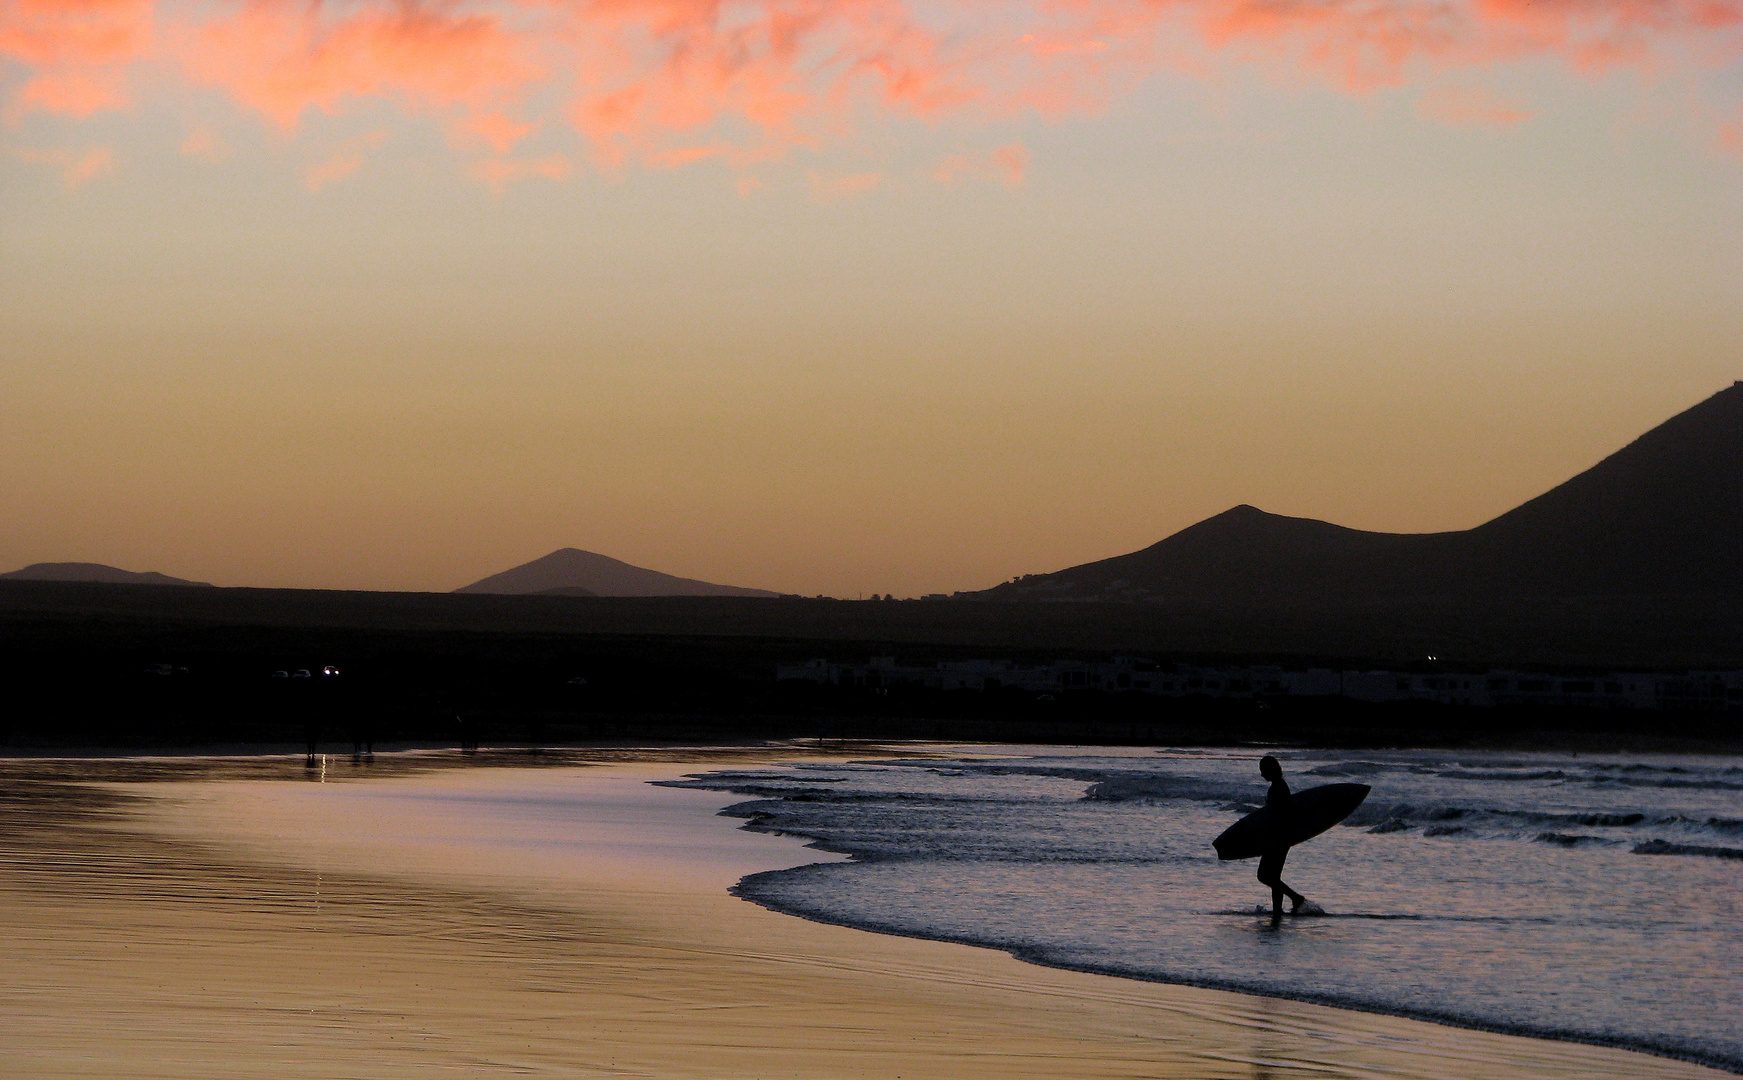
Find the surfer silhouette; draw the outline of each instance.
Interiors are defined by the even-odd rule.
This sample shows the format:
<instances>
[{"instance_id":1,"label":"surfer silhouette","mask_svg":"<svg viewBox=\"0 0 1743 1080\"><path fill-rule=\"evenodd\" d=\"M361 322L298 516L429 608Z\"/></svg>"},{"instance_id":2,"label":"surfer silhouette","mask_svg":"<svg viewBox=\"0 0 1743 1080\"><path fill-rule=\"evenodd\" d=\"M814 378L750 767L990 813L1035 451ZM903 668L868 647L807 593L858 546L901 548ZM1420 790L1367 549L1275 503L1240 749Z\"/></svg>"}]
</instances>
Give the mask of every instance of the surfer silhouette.
<instances>
[{"instance_id":1,"label":"surfer silhouette","mask_svg":"<svg viewBox=\"0 0 1743 1080\"><path fill-rule=\"evenodd\" d=\"M1244 816L1211 841L1220 861L1260 858L1257 879L1272 889L1272 925L1280 925L1283 899L1287 896L1291 901L1291 914L1320 915L1325 911L1286 885L1280 877L1290 848L1318 836L1348 818L1365 799L1371 790L1368 785L1348 783L1321 785L1292 794L1277 759L1266 755L1259 763L1261 775L1270 783L1265 806Z\"/></svg>"},{"instance_id":2,"label":"surfer silhouette","mask_svg":"<svg viewBox=\"0 0 1743 1080\"><path fill-rule=\"evenodd\" d=\"M1280 922L1282 915L1282 903L1285 896L1291 900L1291 914L1299 913L1307 902L1305 897L1291 889L1280 877L1290 846L1286 843L1278 843L1267 848L1260 857L1257 873L1258 880L1272 889L1272 918L1274 923ZM1259 767L1261 774L1270 783L1265 805L1275 814L1285 818L1290 816L1292 796L1277 759L1267 755L1260 760Z\"/></svg>"}]
</instances>

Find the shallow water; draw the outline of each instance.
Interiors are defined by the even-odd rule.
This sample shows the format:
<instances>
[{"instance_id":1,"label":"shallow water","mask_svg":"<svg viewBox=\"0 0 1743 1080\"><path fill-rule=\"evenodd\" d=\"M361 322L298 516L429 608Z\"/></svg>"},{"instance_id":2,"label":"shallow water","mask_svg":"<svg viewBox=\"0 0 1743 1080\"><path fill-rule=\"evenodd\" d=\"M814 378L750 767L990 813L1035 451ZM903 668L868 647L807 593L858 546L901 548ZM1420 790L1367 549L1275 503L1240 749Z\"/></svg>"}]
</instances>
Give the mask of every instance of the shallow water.
<instances>
[{"instance_id":1,"label":"shallow water","mask_svg":"<svg viewBox=\"0 0 1743 1080\"><path fill-rule=\"evenodd\" d=\"M0 957L0 1076L22 1079L106 1076L169 1080L394 1078L494 1075L715 1080L726 1075L831 1080L854 1076L924 1080L1095 1080L1233 1080L1306 1075L1342 1080L1610 1080L1712 1076L1706 1068L1638 1055L1467 1032L1285 1001L1025 968L1002 956L806 924L730 899L725 890L737 878L812 860L796 841L732 831L737 822L713 816L733 795L646 787L644 780L677 778L681 769L427 768L280 770L313 783L142 784L120 788L66 783L69 773L113 779L114 769L62 764L0 787L0 917L8 936ZM338 783L384 772L400 780Z\"/></svg>"},{"instance_id":2,"label":"shallow water","mask_svg":"<svg viewBox=\"0 0 1743 1080\"><path fill-rule=\"evenodd\" d=\"M1504 1030L1647 1049L1743 1071L1743 950L1737 931L1743 875L1743 759L1430 752L1280 753L1293 788L1354 780L1374 787L1368 801L1347 824L1292 851L1284 878L1331 914L1287 919L1277 928L1254 910L1270 896L1254 879L1255 862L1219 863L1208 841L1264 799L1254 751L1067 751L1037 748L1009 756L804 765L711 773L685 783L758 797L726 812L750 818L752 828L807 836L854 861L804 866L746 877L739 894L777 910L869 929L1000 947L1037 962L1133 977L1249 991Z\"/></svg>"}]
</instances>

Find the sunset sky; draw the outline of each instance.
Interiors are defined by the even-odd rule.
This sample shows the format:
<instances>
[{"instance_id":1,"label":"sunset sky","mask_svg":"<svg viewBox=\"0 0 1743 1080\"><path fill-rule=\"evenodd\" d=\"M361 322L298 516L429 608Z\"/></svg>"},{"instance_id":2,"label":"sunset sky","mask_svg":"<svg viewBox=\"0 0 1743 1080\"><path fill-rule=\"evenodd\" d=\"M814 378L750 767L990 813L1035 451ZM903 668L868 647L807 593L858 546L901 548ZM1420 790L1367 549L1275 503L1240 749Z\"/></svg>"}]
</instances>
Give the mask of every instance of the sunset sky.
<instances>
[{"instance_id":1,"label":"sunset sky","mask_svg":"<svg viewBox=\"0 0 1743 1080\"><path fill-rule=\"evenodd\" d=\"M1743 375L1743 0L1061 0L1052 3L631 0L505 2L0 0L0 571L39 561L93 561L234 585L447 590L566 545L705 580L807 593L947 592L1126 552L1238 503L1375 530L1468 528L1549 487Z\"/></svg>"}]
</instances>

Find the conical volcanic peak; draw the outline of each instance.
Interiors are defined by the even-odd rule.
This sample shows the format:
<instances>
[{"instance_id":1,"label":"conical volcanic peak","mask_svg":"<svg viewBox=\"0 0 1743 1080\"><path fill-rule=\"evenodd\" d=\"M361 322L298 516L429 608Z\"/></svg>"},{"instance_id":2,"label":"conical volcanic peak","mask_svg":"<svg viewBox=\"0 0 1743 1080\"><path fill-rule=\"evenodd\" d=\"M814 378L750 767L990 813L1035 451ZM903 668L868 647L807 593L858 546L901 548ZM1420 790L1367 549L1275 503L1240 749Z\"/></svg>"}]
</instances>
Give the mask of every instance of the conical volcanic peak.
<instances>
[{"instance_id":1,"label":"conical volcanic peak","mask_svg":"<svg viewBox=\"0 0 1743 1080\"><path fill-rule=\"evenodd\" d=\"M1140 551L1051 573L1024 577L975 595L991 599L1286 601L1357 601L1432 596L1503 599L1524 596L1700 594L1743 592L1743 381L1665 422L1562 485L1473 530L1428 534L1369 533L1311 519L1283 517L1244 504L1205 520Z\"/></svg>"},{"instance_id":2,"label":"conical volcanic peak","mask_svg":"<svg viewBox=\"0 0 1743 1080\"><path fill-rule=\"evenodd\" d=\"M134 572L96 563L69 562L65 563L37 563L16 571L0 574L0 580L107 583L112 584L138 584L212 587L209 583L182 579L155 572Z\"/></svg>"},{"instance_id":3,"label":"conical volcanic peak","mask_svg":"<svg viewBox=\"0 0 1743 1080\"><path fill-rule=\"evenodd\" d=\"M589 595L612 597L693 596L778 597L779 592L722 585L668 575L595 553L566 547L538 559L455 590L459 593Z\"/></svg>"}]
</instances>

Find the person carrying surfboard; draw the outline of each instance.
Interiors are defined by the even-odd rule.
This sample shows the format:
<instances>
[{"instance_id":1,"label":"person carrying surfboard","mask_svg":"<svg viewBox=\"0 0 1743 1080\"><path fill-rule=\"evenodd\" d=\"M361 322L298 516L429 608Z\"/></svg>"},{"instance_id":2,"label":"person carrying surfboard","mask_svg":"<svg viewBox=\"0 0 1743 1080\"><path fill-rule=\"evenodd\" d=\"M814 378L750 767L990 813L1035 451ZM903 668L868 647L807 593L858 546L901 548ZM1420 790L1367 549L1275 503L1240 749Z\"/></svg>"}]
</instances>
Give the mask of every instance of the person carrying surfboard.
<instances>
[{"instance_id":1,"label":"person carrying surfboard","mask_svg":"<svg viewBox=\"0 0 1743 1080\"><path fill-rule=\"evenodd\" d=\"M1281 873L1290 848L1318 836L1349 817L1371 792L1368 785L1348 783L1320 785L1292 795L1276 757L1264 756L1259 764L1261 774L1270 784L1265 806L1247 814L1211 841L1220 861L1260 858L1257 879L1273 890L1272 925L1280 925L1283 897L1292 899L1291 914L1320 915L1325 912L1281 881Z\"/></svg>"},{"instance_id":2,"label":"person carrying surfboard","mask_svg":"<svg viewBox=\"0 0 1743 1080\"><path fill-rule=\"evenodd\" d=\"M1282 881L1281 874L1290 846L1284 842L1270 847L1261 855L1257 873L1258 880L1272 889L1272 921L1281 920L1283 899L1286 895L1291 901L1291 914L1300 913L1309 901ZM1262 777L1270 782L1265 805L1276 815L1286 818L1290 816L1292 797L1289 787L1284 779L1279 761L1274 757L1267 755L1260 760L1259 767Z\"/></svg>"}]
</instances>

